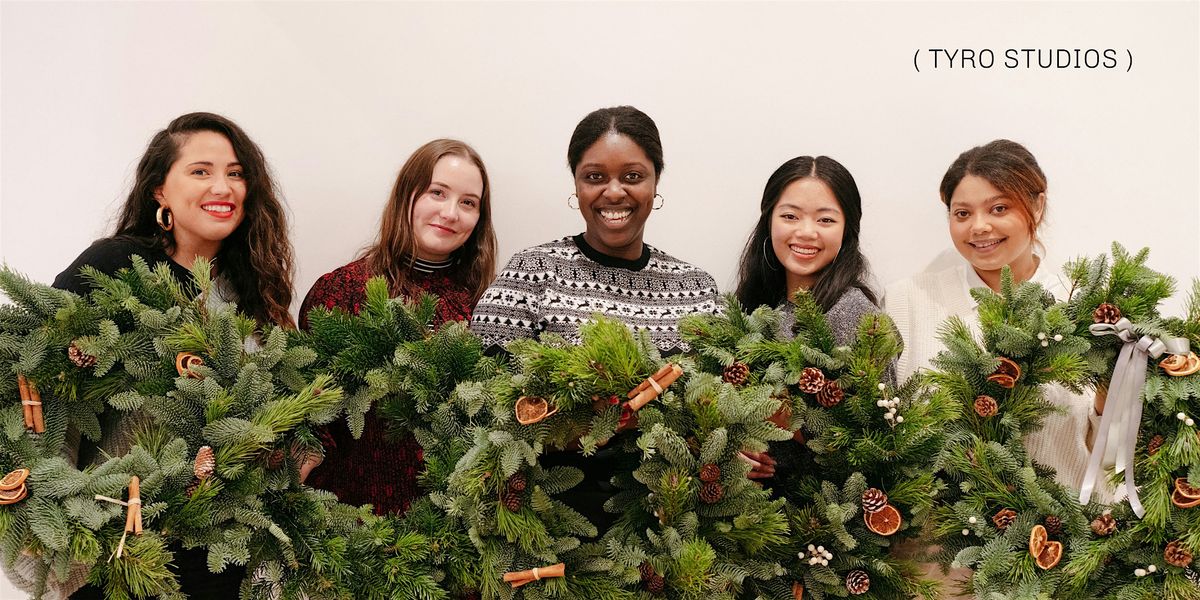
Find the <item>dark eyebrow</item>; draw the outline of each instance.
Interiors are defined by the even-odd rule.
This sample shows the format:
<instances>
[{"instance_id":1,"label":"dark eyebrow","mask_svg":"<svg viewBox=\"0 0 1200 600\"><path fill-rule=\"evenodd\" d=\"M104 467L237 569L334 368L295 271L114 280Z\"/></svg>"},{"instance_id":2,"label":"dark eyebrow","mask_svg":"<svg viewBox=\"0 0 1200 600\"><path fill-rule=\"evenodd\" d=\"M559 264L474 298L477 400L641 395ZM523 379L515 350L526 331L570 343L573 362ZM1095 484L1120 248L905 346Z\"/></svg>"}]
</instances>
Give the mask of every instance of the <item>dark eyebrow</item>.
<instances>
[{"instance_id":1,"label":"dark eyebrow","mask_svg":"<svg viewBox=\"0 0 1200 600\"><path fill-rule=\"evenodd\" d=\"M188 167L195 166L204 166L213 167L214 163L207 161L196 161L187 165ZM233 162L226 166L235 167L240 167L242 166L240 162Z\"/></svg>"},{"instance_id":2,"label":"dark eyebrow","mask_svg":"<svg viewBox=\"0 0 1200 600\"><path fill-rule=\"evenodd\" d=\"M841 214L842 212L840 208L832 207L824 207L816 210L815 213L829 212ZM798 205L788 202L778 204L778 208L788 208L794 210L800 210L800 207Z\"/></svg>"},{"instance_id":3,"label":"dark eyebrow","mask_svg":"<svg viewBox=\"0 0 1200 600\"><path fill-rule=\"evenodd\" d=\"M1007 196L1003 194L997 194L997 195L987 198L981 201L980 204L986 204L998 201L999 200L1010 200ZM961 202L952 202L949 208L962 207L965 205Z\"/></svg>"}]
</instances>

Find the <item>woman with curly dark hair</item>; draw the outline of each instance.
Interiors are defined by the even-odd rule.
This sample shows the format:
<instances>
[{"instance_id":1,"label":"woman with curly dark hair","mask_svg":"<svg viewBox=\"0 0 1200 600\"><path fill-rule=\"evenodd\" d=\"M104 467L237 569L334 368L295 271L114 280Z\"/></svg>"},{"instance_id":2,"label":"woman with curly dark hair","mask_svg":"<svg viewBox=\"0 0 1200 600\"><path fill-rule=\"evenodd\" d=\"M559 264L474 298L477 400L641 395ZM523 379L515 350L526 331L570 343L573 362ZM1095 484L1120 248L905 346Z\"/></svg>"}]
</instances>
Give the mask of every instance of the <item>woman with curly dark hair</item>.
<instances>
[{"instance_id":1,"label":"woman with curly dark hair","mask_svg":"<svg viewBox=\"0 0 1200 600\"><path fill-rule=\"evenodd\" d=\"M262 151L237 124L219 115L200 112L181 115L153 137L137 168L134 185L120 212L114 234L95 242L55 279L54 286L82 295L92 292L91 283L79 273L86 265L108 275L132 265L132 256L139 256L152 266L163 262L186 289L193 285L189 270L199 257L212 262L214 281L212 302L236 302L240 310L254 317L260 323L294 327L289 311L292 296L293 250L289 240L286 214ZM246 571L233 564L220 573L209 573L206 548L186 549L175 546L173 563L184 595L194 598L236 597ZM82 469L109 456L121 456L129 450L138 419L110 413L101 415L102 433L100 443L80 442L77 463ZM85 599L105 597L101 588L83 583L87 573L74 568L63 581L53 581L46 597ZM8 572L18 586L26 580L22 575L33 564L20 557Z\"/></svg>"}]
</instances>

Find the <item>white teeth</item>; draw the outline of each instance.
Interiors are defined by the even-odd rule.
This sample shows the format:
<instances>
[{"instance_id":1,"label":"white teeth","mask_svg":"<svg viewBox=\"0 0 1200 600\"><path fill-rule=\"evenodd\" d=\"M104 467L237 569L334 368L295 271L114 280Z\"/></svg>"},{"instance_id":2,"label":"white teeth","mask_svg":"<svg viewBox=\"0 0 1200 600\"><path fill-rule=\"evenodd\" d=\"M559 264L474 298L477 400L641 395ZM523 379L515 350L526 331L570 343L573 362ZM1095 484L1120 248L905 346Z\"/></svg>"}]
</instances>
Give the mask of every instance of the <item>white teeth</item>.
<instances>
[{"instance_id":1,"label":"white teeth","mask_svg":"<svg viewBox=\"0 0 1200 600\"><path fill-rule=\"evenodd\" d=\"M202 207L205 211L220 213L228 213L233 211L233 207L226 205L212 205Z\"/></svg>"},{"instance_id":2,"label":"white teeth","mask_svg":"<svg viewBox=\"0 0 1200 600\"><path fill-rule=\"evenodd\" d=\"M794 246L790 246L790 249L795 253L808 256L812 256L818 253L818 249L806 248L802 248Z\"/></svg>"},{"instance_id":3,"label":"white teeth","mask_svg":"<svg viewBox=\"0 0 1200 600\"><path fill-rule=\"evenodd\" d=\"M618 210L600 210L601 214L606 220L615 221L623 220L632 214L632 209L622 209Z\"/></svg>"},{"instance_id":4,"label":"white teeth","mask_svg":"<svg viewBox=\"0 0 1200 600\"><path fill-rule=\"evenodd\" d=\"M987 241L972 242L973 246L979 249L989 248L1001 242L1003 240L989 240Z\"/></svg>"}]
</instances>

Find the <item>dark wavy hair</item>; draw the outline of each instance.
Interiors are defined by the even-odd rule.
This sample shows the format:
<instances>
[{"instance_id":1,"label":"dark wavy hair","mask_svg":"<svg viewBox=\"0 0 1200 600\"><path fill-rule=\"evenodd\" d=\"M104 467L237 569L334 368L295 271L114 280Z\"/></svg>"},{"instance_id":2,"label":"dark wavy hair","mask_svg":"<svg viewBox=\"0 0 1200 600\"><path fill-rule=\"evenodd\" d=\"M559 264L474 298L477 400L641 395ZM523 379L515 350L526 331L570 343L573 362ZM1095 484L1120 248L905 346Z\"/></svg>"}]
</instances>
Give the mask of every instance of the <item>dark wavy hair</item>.
<instances>
[{"instance_id":1,"label":"dark wavy hair","mask_svg":"<svg viewBox=\"0 0 1200 600\"><path fill-rule=\"evenodd\" d=\"M408 295L415 290L408 289L407 282L417 254L417 244L412 225L412 215L415 199L427 191L430 185L437 162L445 156L457 156L470 161L479 169L483 184L479 207L479 218L471 234L461 247L454 251L453 256L458 262L447 271L450 277L469 291L472 304L478 300L495 276L496 242L491 215L490 184L486 168L479 154L465 142L451 139L437 139L424 144L411 155L400 169L382 217L379 237L361 253L371 273L384 276L393 296Z\"/></svg>"},{"instance_id":2,"label":"dark wavy hair","mask_svg":"<svg viewBox=\"0 0 1200 600\"><path fill-rule=\"evenodd\" d=\"M628 136L644 151L654 166L656 179L660 176L664 166L662 145L658 129L654 121L643 112L633 106L619 106L595 110L587 115L579 122L570 139L567 155L567 163L573 174L586 150L607 133L613 132Z\"/></svg>"},{"instance_id":3,"label":"dark wavy hair","mask_svg":"<svg viewBox=\"0 0 1200 600\"><path fill-rule=\"evenodd\" d=\"M786 272L770 244L772 213L784 190L793 182L810 177L818 178L830 187L845 217L842 245L835 259L818 274L816 282L810 291L814 300L827 312L849 288L859 288L872 303L878 304L876 296L866 283L869 271L868 262L861 253L859 240L862 211L860 194L851 173L834 159L824 156L801 156L785 162L770 177L765 186L760 206L760 217L742 253L736 295L743 307L750 310L762 305L777 306L785 300L787 293Z\"/></svg>"},{"instance_id":4,"label":"dark wavy hair","mask_svg":"<svg viewBox=\"0 0 1200 600\"><path fill-rule=\"evenodd\" d=\"M132 239L150 247L158 246L171 255L175 247L174 235L157 226L156 213L159 205L154 196L155 190L163 185L172 166L178 158L180 149L194 133L204 131L220 134L229 141L243 169L246 193L243 205L244 217L239 227L223 241L213 262L215 269L236 295L239 308L261 323L272 323L286 327L295 327L290 312L294 268L293 249L289 240L287 216L276 185L262 151L239 126L223 116L204 112L194 112L177 117L163 130L154 135L137 167L134 184L117 218L114 236Z\"/></svg>"}]
</instances>

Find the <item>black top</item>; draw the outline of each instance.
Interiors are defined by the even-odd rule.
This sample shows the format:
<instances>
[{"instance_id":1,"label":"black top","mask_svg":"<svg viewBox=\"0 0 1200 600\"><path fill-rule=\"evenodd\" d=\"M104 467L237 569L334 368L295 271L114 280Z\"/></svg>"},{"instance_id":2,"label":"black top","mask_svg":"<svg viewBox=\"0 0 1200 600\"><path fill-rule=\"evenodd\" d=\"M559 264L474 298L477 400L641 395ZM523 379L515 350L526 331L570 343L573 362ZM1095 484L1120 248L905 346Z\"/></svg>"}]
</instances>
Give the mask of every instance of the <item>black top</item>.
<instances>
[{"instance_id":1,"label":"black top","mask_svg":"<svg viewBox=\"0 0 1200 600\"><path fill-rule=\"evenodd\" d=\"M80 274L80 269L85 266L90 266L107 275L115 274L119 269L132 267L131 255L141 256L152 268L156 263L164 262L169 265L172 273L181 284L188 285L192 280L189 270L171 259L162 248L157 246L153 241L124 237L111 237L97 240L88 248L68 267L55 278L53 287L72 292L79 295L85 295L92 290L92 286Z\"/></svg>"}]
</instances>

